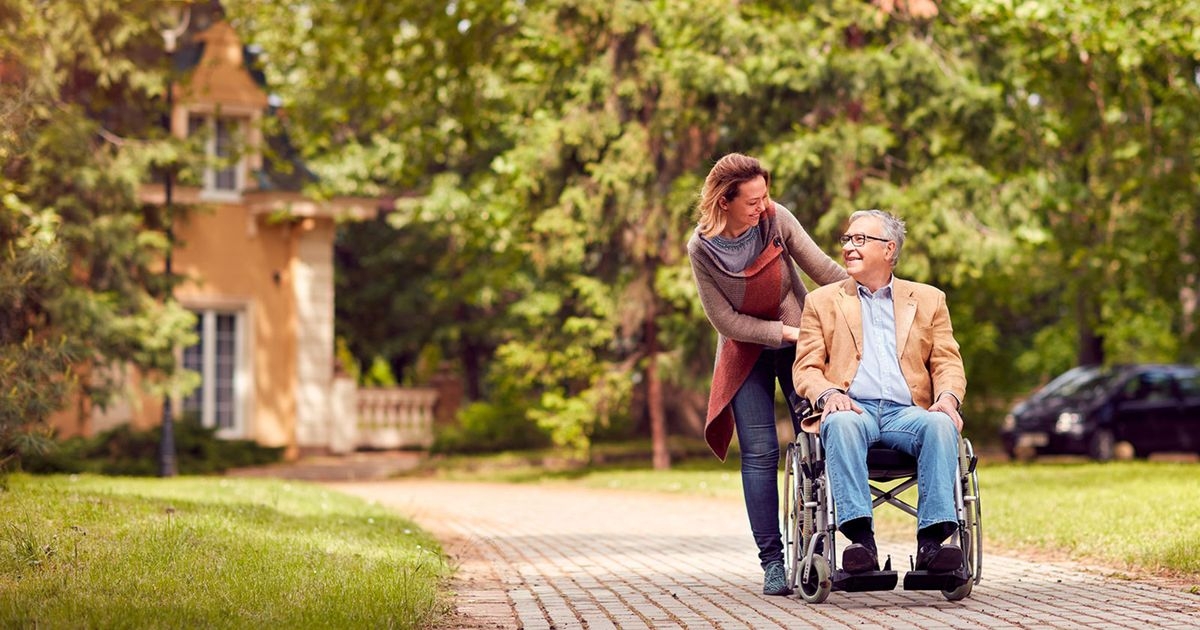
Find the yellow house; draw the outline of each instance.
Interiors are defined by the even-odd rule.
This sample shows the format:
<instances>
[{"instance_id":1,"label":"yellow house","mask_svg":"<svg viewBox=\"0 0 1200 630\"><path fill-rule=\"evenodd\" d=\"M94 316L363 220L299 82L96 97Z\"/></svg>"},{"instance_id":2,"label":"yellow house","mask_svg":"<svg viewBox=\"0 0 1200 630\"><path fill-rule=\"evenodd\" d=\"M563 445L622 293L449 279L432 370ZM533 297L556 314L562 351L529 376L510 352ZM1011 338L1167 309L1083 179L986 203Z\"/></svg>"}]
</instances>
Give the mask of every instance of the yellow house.
<instances>
[{"instance_id":1,"label":"yellow house","mask_svg":"<svg viewBox=\"0 0 1200 630\"><path fill-rule=\"evenodd\" d=\"M231 26L220 18L198 14L183 39L179 55L195 62L185 81L174 86L170 126L176 137L196 137L211 160L191 181L144 186L142 196L147 203L172 203L192 209L174 220L173 271L184 279L174 296L197 316L198 344L180 351L182 366L201 374L202 385L189 396L173 402L175 419L198 419L222 437L249 439L268 446L284 446L290 459L306 452L345 452L355 447L345 429L356 422L353 394L345 396L346 383L335 378L333 243L337 221L374 217L380 209L380 200L361 198L312 199L286 183L264 158L263 117L269 115L268 95L248 70L243 45ZM144 428L161 422L163 405L131 388L129 396L104 410L83 407L53 420L62 435L97 432L125 421Z\"/></svg>"}]
</instances>

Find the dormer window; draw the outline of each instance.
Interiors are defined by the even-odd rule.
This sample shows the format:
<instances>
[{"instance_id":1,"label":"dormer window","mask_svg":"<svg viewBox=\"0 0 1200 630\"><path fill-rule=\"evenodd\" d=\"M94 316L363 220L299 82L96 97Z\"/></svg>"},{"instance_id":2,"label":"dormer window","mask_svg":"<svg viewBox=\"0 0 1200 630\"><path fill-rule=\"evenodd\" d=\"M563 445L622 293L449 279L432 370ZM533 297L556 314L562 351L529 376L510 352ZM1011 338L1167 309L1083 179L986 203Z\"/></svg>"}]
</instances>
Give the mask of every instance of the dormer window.
<instances>
[{"instance_id":1,"label":"dormer window","mask_svg":"<svg viewBox=\"0 0 1200 630\"><path fill-rule=\"evenodd\" d=\"M224 115L192 113L188 118L188 137L200 137L206 158L202 178L202 196L213 199L238 199L245 188L246 170L245 150L248 119Z\"/></svg>"},{"instance_id":2,"label":"dormer window","mask_svg":"<svg viewBox=\"0 0 1200 630\"><path fill-rule=\"evenodd\" d=\"M269 105L268 96L247 67L242 44L229 24L220 20L191 38L202 53L188 75L174 86L174 106L171 116L171 130L176 137L193 139L192 149L204 157L203 163L181 175L181 185L198 187L200 200L236 202L241 200L244 193L258 187L251 174L263 168L261 120Z\"/></svg>"}]
</instances>

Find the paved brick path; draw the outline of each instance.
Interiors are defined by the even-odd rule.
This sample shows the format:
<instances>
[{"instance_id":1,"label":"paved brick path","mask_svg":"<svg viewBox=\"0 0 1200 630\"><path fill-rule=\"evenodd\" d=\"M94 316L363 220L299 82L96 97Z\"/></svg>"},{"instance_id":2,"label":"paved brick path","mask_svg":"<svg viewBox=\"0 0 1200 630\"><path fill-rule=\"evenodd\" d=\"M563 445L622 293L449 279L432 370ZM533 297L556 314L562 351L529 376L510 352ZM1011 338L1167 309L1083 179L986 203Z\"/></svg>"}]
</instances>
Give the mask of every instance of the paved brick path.
<instances>
[{"instance_id":1,"label":"paved brick path","mask_svg":"<svg viewBox=\"0 0 1200 630\"><path fill-rule=\"evenodd\" d=\"M939 592L833 593L823 605L809 605L799 599L761 596L761 575L741 503L729 500L535 485L499 485L413 480L335 483L331 487L396 508L439 536L459 565L455 588L459 596L450 627L547 629L720 628L1193 628L1200 627L1200 596L1174 587L1109 578L1101 572L1060 565L1034 563L985 553L982 581L963 602L946 602ZM906 541L882 542L881 553L891 553L895 567L907 567L911 544Z\"/></svg>"}]
</instances>

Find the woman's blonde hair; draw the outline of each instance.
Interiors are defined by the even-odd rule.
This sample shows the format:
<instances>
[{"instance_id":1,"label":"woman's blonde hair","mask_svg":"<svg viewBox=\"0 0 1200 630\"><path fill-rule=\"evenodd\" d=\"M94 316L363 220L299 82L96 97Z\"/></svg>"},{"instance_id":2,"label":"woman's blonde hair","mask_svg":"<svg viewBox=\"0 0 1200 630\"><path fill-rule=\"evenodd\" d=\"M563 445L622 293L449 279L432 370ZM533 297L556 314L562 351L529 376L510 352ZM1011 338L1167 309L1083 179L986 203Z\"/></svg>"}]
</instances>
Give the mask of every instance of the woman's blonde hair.
<instances>
[{"instance_id":1,"label":"woman's blonde hair","mask_svg":"<svg viewBox=\"0 0 1200 630\"><path fill-rule=\"evenodd\" d=\"M736 198L741 184L759 177L763 178L769 188L770 182L770 174L757 159L738 153L730 153L719 159L708 174L700 194L698 228L702 236L709 238L725 229L727 217L719 205L722 199L727 203Z\"/></svg>"}]
</instances>

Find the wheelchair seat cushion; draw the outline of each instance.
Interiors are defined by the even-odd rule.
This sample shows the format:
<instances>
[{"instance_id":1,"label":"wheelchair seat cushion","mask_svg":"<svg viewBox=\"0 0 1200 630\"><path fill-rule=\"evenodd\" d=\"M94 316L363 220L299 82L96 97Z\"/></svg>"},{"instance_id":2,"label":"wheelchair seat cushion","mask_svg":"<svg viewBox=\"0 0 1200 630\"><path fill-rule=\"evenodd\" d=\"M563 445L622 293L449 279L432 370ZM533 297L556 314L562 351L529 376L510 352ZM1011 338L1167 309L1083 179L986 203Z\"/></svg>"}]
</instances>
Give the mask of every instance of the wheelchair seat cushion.
<instances>
[{"instance_id":1,"label":"wheelchair seat cushion","mask_svg":"<svg viewBox=\"0 0 1200 630\"><path fill-rule=\"evenodd\" d=\"M898 450L887 448L871 448L868 452L867 461L869 476L872 480L878 480L883 481L912 476L916 474L917 462L914 457Z\"/></svg>"}]
</instances>

